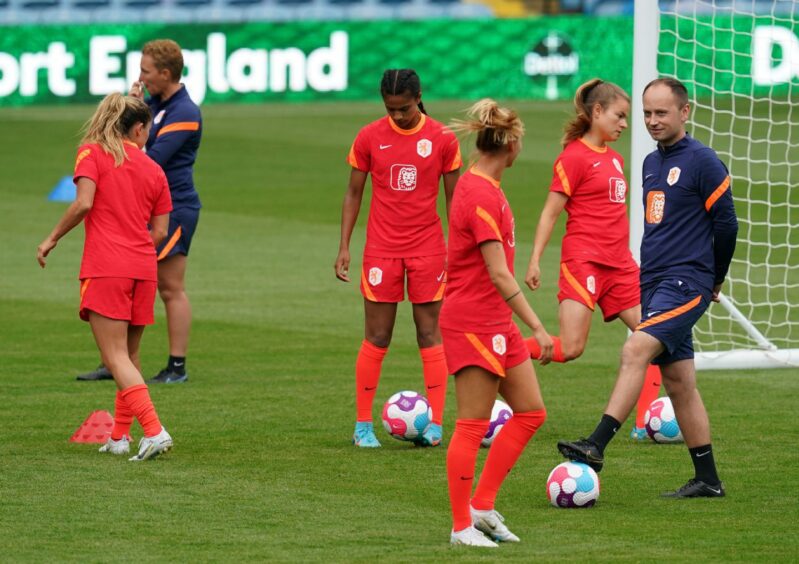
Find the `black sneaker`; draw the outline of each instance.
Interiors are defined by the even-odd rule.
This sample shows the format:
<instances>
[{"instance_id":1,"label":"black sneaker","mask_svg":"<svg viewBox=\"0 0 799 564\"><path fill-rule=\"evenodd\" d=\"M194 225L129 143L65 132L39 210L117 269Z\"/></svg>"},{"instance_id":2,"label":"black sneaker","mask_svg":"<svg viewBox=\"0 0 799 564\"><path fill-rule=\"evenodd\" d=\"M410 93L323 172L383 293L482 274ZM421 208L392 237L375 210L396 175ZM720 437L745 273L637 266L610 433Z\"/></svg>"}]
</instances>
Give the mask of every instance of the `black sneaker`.
<instances>
[{"instance_id":1,"label":"black sneaker","mask_svg":"<svg viewBox=\"0 0 799 564\"><path fill-rule=\"evenodd\" d=\"M712 486L700 480L692 478L684 485L675 491L664 492L660 497L675 498L715 497L725 497L725 491L722 483Z\"/></svg>"},{"instance_id":2,"label":"black sneaker","mask_svg":"<svg viewBox=\"0 0 799 564\"><path fill-rule=\"evenodd\" d=\"M147 381L148 384L165 384L184 383L188 381L188 373L179 374L166 368L162 370L155 376Z\"/></svg>"},{"instance_id":3,"label":"black sneaker","mask_svg":"<svg viewBox=\"0 0 799 564\"><path fill-rule=\"evenodd\" d=\"M79 381L90 381L109 380L113 380L113 376L109 369L102 364L100 364L96 369L90 372L78 375L76 378Z\"/></svg>"},{"instance_id":4,"label":"black sneaker","mask_svg":"<svg viewBox=\"0 0 799 564\"><path fill-rule=\"evenodd\" d=\"M573 442L561 441L558 442L558 449L563 456L573 461L581 462L588 465L597 472L600 472L604 463L604 458L596 444L588 439L582 439Z\"/></svg>"}]
</instances>

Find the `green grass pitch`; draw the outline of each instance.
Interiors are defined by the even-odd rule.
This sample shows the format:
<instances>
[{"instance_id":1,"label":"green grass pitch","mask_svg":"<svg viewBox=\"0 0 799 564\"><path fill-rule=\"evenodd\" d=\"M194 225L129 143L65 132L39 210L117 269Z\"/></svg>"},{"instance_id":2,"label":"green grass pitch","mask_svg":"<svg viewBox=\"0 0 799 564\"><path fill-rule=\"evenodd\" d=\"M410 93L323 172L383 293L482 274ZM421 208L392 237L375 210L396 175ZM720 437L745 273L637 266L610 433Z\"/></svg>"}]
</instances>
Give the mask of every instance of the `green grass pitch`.
<instances>
[{"instance_id":1,"label":"green grass pitch","mask_svg":"<svg viewBox=\"0 0 799 564\"><path fill-rule=\"evenodd\" d=\"M363 453L349 444L354 418L354 357L362 335L362 307L357 285L335 281L332 266L338 243L340 205L349 172L344 158L358 127L382 115L379 103L207 107L196 180L205 205L189 262L188 291L195 309L187 385L152 388L153 399L177 446L170 454L152 463L134 464L66 441L91 410L113 408L113 384L75 382L74 375L95 366L98 357L88 327L76 317L81 228L61 241L43 272L35 262L35 249L65 208L45 199L57 179L71 172L79 126L92 113L89 107L1 110L0 123L0 335L0 561L198 561L438 562L501 559L511 561L795 561L799 548L795 529L799 472L793 448L799 380L792 371L702 372L699 384L711 417L718 467L729 491L726 500L660 500L659 492L681 485L693 472L685 447L630 443L628 422L609 449L599 504L591 510L560 510L548 506L545 477L561 459L554 442L591 432L612 386L625 331L620 323L604 325L597 314L586 354L575 363L537 368L550 417L506 481L496 505L523 542L489 553L448 547L450 520L445 474L445 448L415 449L378 432L384 448ZM529 129L521 158L502 181L517 218L517 278L522 278L568 104L517 103ZM374 410L399 389L422 389L421 369L408 304L402 304ZM528 296L551 332L557 332L556 283L560 225L544 260L544 289ZM167 354L163 309L157 302L157 324L145 332L141 356L147 377L160 370ZM429 102L429 112L446 121L468 103ZM358 269L366 215L364 206L351 250ZM445 443L454 426L454 387L450 386L445 425ZM628 133L618 150L628 156Z\"/></svg>"}]
</instances>

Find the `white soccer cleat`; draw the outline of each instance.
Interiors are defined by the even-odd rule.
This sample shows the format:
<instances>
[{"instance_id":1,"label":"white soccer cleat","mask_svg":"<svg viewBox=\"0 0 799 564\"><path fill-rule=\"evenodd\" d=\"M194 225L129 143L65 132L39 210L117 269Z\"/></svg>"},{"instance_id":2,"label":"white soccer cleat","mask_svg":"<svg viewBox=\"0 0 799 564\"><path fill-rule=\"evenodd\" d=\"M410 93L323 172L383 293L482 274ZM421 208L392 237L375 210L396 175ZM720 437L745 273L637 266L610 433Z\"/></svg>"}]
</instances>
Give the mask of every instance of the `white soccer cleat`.
<instances>
[{"instance_id":1,"label":"white soccer cleat","mask_svg":"<svg viewBox=\"0 0 799 564\"><path fill-rule=\"evenodd\" d=\"M504 524L504 517L495 510L477 510L470 506L470 512L474 527L495 541L502 542L520 542L520 539L507 528Z\"/></svg>"},{"instance_id":2,"label":"white soccer cleat","mask_svg":"<svg viewBox=\"0 0 799 564\"><path fill-rule=\"evenodd\" d=\"M498 545L487 537L473 526L467 528L457 532L453 531L451 532L450 543L452 545L461 545L481 547L492 548L498 547Z\"/></svg>"},{"instance_id":3,"label":"white soccer cleat","mask_svg":"<svg viewBox=\"0 0 799 564\"><path fill-rule=\"evenodd\" d=\"M99 453L109 453L117 455L121 455L128 454L130 450L130 444L127 436L123 436L120 440L115 440L109 437L107 441L103 446L99 448Z\"/></svg>"},{"instance_id":4,"label":"white soccer cleat","mask_svg":"<svg viewBox=\"0 0 799 564\"><path fill-rule=\"evenodd\" d=\"M151 437L145 437L140 440L138 454L130 458L129 461L143 461L152 459L170 450L173 445L173 440L167 431L162 427L161 431L158 435Z\"/></svg>"}]
</instances>

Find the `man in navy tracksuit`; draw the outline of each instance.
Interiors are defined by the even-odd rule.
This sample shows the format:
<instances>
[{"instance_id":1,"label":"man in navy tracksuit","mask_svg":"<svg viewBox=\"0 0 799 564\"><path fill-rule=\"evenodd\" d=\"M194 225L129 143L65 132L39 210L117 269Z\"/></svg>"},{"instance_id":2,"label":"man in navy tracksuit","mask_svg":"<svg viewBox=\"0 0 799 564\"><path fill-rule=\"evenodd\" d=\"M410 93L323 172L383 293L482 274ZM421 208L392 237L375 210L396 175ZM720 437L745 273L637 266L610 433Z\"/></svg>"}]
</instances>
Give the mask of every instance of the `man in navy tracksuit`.
<instances>
[{"instance_id":1,"label":"man in navy tracksuit","mask_svg":"<svg viewBox=\"0 0 799 564\"><path fill-rule=\"evenodd\" d=\"M685 128L690 109L686 87L676 79L655 79L644 89L643 100L645 122L650 134L658 143L657 149L645 158L643 169L643 194L645 210L645 226L641 249L642 321L624 345L618 379L602 418L591 437L572 442L560 441L557 447L566 458L587 463L599 472L604 464L604 450L634 406L643 384L646 367L651 363L660 365L664 382L695 467L695 476L679 489L662 494L667 497L721 497L726 494L716 471L711 444L708 416L696 386L692 329L712 301L717 301L734 252L738 227L727 170L714 151L689 136Z\"/></svg>"}]
</instances>

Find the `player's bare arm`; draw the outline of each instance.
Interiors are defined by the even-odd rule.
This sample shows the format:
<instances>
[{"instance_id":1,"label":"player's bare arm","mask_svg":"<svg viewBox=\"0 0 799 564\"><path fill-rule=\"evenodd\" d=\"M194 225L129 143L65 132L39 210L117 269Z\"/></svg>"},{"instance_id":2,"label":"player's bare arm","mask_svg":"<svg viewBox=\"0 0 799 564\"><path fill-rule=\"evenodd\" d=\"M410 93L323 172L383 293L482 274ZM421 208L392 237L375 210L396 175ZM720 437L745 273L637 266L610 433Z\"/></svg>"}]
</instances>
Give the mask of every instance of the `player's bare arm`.
<instances>
[{"instance_id":1,"label":"player's bare arm","mask_svg":"<svg viewBox=\"0 0 799 564\"><path fill-rule=\"evenodd\" d=\"M350 240L359 212L362 201L363 193L368 173L357 169L352 168L350 178L342 206L341 233L339 251L334 266L335 275L340 281L351 282L348 273L351 259L349 249Z\"/></svg>"},{"instance_id":2,"label":"player's bare arm","mask_svg":"<svg viewBox=\"0 0 799 564\"><path fill-rule=\"evenodd\" d=\"M79 177L77 185L76 198L67 209L62 217L47 238L44 239L37 249L37 261L43 269L46 265L46 258L50 252L57 245L57 241L79 224L92 208L96 188L96 184L88 178L84 177Z\"/></svg>"},{"instance_id":3,"label":"player's bare arm","mask_svg":"<svg viewBox=\"0 0 799 564\"><path fill-rule=\"evenodd\" d=\"M529 288L534 291L540 287L540 260L548 243L555 225L569 198L563 194L554 192L549 192L544 208L542 211L536 231L533 248L527 271L525 281Z\"/></svg>"}]
</instances>

